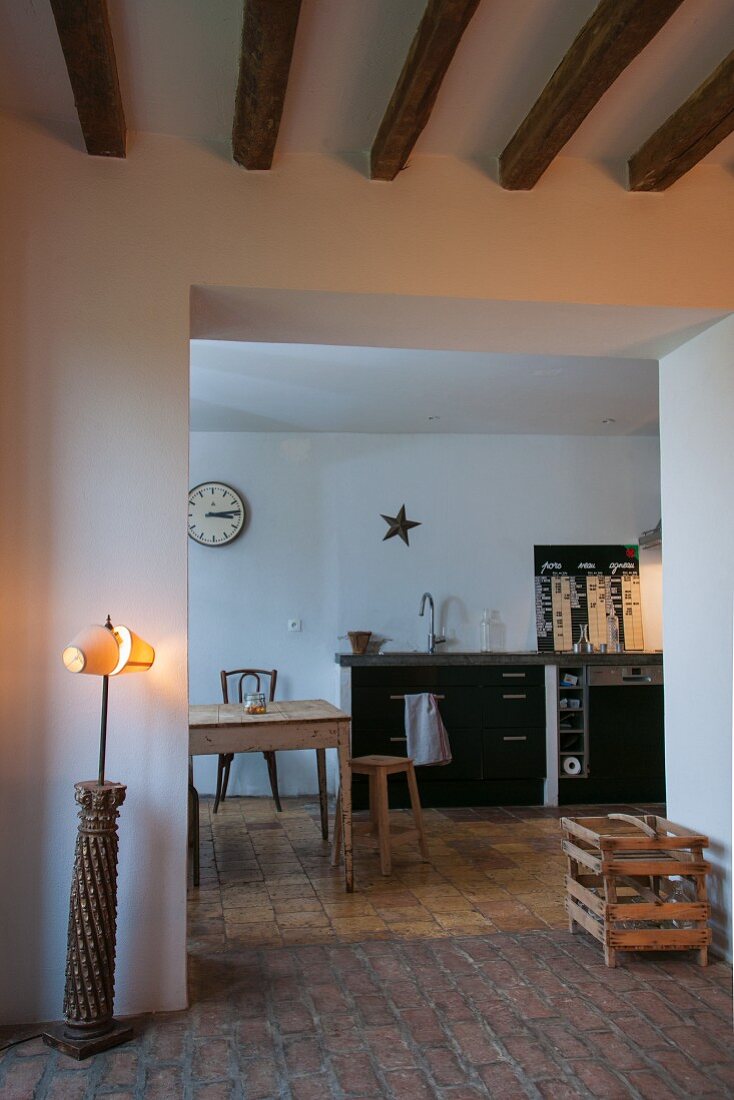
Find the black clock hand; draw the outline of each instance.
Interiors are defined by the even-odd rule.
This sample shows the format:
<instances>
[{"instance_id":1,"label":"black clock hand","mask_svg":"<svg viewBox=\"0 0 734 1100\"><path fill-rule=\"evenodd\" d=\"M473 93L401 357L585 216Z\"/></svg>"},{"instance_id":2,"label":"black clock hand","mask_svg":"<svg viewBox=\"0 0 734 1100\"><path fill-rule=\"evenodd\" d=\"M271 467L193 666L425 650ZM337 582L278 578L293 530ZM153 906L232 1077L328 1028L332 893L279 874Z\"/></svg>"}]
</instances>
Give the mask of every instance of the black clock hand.
<instances>
[{"instance_id":1,"label":"black clock hand","mask_svg":"<svg viewBox=\"0 0 734 1100\"><path fill-rule=\"evenodd\" d=\"M212 517L213 518L226 518L231 519L241 514L240 510L231 510L227 511L211 511L204 514L206 518Z\"/></svg>"}]
</instances>

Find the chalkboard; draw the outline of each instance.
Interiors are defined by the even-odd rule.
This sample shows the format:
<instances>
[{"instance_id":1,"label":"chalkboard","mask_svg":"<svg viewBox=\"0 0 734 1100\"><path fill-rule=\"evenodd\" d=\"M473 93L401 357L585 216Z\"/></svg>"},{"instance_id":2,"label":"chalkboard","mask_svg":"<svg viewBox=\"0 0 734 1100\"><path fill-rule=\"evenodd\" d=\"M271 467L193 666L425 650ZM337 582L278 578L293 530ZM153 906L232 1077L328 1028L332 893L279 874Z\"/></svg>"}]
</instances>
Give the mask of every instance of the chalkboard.
<instances>
[{"instance_id":1,"label":"chalkboard","mask_svg":"<svg viewBox=\"0 0 734 1100\"><path fill-rule=\"evenodd\" d=\"M624 650L639 651L644 650L640 593L639 550L638 545L547 545L534 547L536 616L538 647L539 651L570 651L577 640L582 626L588 624L589 641L596 647L607 640L607 617L613 605L619 622L620 644Z\"/></svg>"}]
</instances>

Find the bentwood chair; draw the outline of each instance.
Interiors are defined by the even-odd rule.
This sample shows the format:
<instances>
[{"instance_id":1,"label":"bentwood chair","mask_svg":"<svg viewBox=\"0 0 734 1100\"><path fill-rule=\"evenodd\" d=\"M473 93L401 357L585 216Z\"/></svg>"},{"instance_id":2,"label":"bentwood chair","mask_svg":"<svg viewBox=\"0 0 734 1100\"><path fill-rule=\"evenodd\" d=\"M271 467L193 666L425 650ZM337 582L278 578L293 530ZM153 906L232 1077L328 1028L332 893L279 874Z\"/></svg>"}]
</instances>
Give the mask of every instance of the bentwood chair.
<instances>
[{"instance_id":1,"label":"bentwood chair","mask_svg":"<svg viewBox=\"0 0 734 1100\"><path fill-rule=\"evenodd\" d=\"M247 692L264 692L270 701L274 701L277 676L277 670L248 669L222 670L220 674L223 702L227 704L236 701L242 703ZM234 758L235 753L222 753L218 757L217 783L213 812L218 813L219 804L226 796L231 764ZM282 811L278 788L276 756L275 751L267 751L262 753L267 763L271 790L277 812Z\"/></svg>"}]
</instances>

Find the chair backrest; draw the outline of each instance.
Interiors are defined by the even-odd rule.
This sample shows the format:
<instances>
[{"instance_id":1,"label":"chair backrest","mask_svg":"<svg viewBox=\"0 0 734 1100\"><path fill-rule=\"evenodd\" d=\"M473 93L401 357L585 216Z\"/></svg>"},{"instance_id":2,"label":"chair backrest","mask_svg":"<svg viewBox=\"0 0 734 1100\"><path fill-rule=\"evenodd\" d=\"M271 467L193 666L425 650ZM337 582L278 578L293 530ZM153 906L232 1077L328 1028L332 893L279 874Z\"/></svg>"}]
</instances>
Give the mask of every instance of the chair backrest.
<instances>
[{"instance_id":1,"label":"chair backrest","mask_svg":"<svg viewBox=\"0 0 734 1100\"><path fill-rule=\"evenodd\" d=\"M277 670L249 669L238 669L234 670L221 670L220 675L223 701L225 704L236 701L242 703L246 693L264 691L270 701L274 700L277 677ZM254 680L254 686L251 682L244 686L248 679Z\"/></svg>"}]
</instances>

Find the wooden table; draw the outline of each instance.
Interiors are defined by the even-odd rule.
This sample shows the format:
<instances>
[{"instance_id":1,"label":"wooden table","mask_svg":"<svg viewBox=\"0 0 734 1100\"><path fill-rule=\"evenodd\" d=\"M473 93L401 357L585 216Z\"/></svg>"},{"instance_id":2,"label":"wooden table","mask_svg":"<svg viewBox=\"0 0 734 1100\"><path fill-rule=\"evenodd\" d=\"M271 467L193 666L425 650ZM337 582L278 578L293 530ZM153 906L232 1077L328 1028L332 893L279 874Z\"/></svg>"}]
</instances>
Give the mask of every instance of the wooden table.
<instances>
[{"instance_id":1,"label":"wooden table","mask_svg":"<svg viewBox=\"0 0 734 1100\"><path fill-rule=\"evenodd\" d=\"M213 704L193 705L189 706L189 755L218 755L222 753L234 753L337 748L342 796L341 806L346 888L348 892L353 892L350 744L350 716L324 700L270 701L265 714L257 715L247 714L242 704ZM198 796L190 776L190 791L193 803L192 814L194 853L194 885L199 886Z\"/></svg>"}]
</instances>

